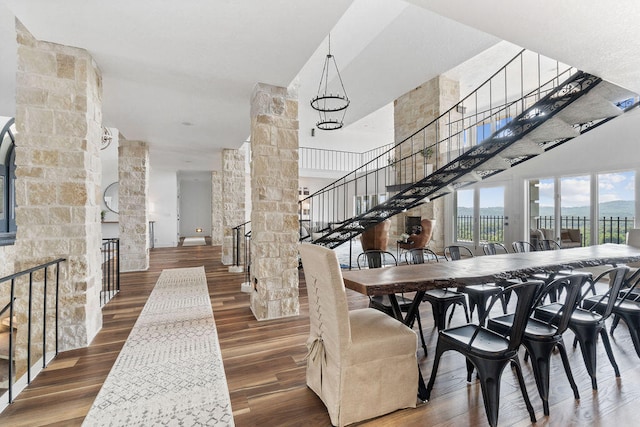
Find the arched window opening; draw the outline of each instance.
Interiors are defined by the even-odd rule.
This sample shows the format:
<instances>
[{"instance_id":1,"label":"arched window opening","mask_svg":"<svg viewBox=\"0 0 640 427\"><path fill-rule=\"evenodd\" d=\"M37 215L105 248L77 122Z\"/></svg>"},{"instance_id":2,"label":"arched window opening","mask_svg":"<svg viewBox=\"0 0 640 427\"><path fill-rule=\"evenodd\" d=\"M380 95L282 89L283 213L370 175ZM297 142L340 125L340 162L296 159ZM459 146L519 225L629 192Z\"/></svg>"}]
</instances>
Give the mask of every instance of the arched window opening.
<instances>
[{"instance_id":1,"label":"arched window opening","mask_svg":"<svg viewBox=\"0 0 640 427\"><path fill-rule=\"evenodd\" d=\"M10 245L14 243L16 234L15 209L15 122L13 118L0 117L0 204L0 245Z\"/></svg>"}]
</instances>

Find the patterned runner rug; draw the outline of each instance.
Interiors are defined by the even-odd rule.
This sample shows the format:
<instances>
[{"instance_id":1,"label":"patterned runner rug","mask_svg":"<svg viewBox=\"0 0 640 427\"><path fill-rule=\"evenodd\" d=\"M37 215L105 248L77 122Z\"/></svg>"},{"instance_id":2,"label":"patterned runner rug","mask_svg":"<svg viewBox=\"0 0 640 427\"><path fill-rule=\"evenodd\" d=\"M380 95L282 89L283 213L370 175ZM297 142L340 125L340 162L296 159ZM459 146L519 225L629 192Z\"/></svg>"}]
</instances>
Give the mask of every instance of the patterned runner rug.
<instances>
[{"instance_id":1,"label":"patterned runner rug","mask_svg":"<svg viewBox=\"0 0 640 427\"><path fill-rule=\"evenodd\" d=\"M84 421L83 426L176 426L181 425L234 426L229 394L208 291L204 267L196 267L163 271L116 361Z\"/></svg>"}]
</instances>

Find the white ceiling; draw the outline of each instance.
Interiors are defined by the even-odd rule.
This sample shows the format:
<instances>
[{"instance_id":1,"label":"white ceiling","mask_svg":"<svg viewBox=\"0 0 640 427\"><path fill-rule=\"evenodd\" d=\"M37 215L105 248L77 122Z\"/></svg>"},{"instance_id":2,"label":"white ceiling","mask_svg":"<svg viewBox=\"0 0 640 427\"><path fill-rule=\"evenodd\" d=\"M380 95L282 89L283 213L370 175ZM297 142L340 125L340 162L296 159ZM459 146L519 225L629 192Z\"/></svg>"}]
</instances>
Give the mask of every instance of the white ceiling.
<instances>
[{"instance_id":1,"label":"white ceiling","mask_svg":"<svg viewBox=\"0 0 640 427\"><path fill-rule=\"evenodd\" d=\"M103 72L104 125L118 128L125 138L150 142L152 167L179 170L211 170L220 168L220 148L238 148L249 135L249 97L256 82L297 87L299 94L300 145L359 151L393 141L393 124L391 101L442 72L458 73L464 89L482 81L503 64L517 46L501 44L490 50L492 59L479 59L473 67L451 69L504 39L598 75L640 93L640 39L635 34L640 15L640 1L544 0L526 3L497 0L465 1L403 0L216 0L212 1L120 0L0 0L0 114L14 115L15 37L11 15L15 14L37 39L86 48L92 55ZM347 126L339 131L311 133L317 117L307 103L317 89L330 31L332 46L351 103L345 119Z\"/></svg>"}]
</instances>

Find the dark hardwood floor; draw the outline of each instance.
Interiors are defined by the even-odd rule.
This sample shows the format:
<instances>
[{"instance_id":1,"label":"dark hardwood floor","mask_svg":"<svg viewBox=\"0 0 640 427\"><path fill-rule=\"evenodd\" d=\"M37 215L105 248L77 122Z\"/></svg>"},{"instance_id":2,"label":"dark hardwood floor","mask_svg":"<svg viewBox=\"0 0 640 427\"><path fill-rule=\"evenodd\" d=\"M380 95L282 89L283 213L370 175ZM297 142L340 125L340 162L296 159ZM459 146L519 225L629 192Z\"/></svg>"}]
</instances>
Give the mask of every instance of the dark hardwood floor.
<instances>
[{"instance_id":1,"label":"dark hardwood floor","mask_svg":"<svg viewBox=\"0 0 640 427\"><path fill-rule=\"evenodd\" d=\"M308 309L304 279L301 273L300 316L270 321L256 321L249 308L249 295L239 292L244 274L227 273L227 268L220 263L220 248L208 246L155 249L151 251L151 263L149 271L121 274L121 292L103 310L103 327L89 347L61 353L0 416L0 426L76 426L81 424L136 320L162 269L205 265L232 403L236 426L329 426L330 422L323 404L305 385L305 342L308 336ZM554 355L552 362L550 417L544 417L529 363L523 365L529 392L540 426L617 426L638 425L636 402L640 401L640 360L634 350L625 327L622 323L616 331L613 347L623 377L616 379L601 344L598 355L598 391L593 393L579 350L570 348L574 337L569 331L565 335L572 367L582 399L575 401L558 355ZM467 385L464 358L450 351L443 356L431 400L415 409L407 409L359 424L369 426L487 426L480 387L477 381ZM507 368L503 374L499 421L501 426L525 426L531 424L513 373ZM419 350L420 367L427 380L431 371L436 340L429 304L423 304L421 309L424 329L430 352L428 358ZM366 307L369 301L365 297L348 290L350 309ZM463 320L462 313L457 313L454 322Z\"/></svg>"}]
</instances>

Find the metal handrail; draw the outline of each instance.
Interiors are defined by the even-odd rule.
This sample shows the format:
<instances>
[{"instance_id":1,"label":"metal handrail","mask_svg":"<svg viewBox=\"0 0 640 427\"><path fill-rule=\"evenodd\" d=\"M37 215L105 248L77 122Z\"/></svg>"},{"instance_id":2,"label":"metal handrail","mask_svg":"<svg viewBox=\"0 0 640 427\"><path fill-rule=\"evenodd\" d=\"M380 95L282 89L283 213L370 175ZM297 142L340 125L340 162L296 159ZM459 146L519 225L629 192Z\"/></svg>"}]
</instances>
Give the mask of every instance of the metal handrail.
<instances>
[{"instance_id":1,"label":"metal handrail","mask_svg":"<svg viewBox=\"0 0 640 427\"><path fill-rule=\"evenodd\" d=\"M351 200L353 196L374 194L414 183L426 177L443 165L447 164L482 141L470 142L470 137L478 125L496 122L507 117L514 117L529 108L528 104L538 100L553 87L557 86L565 78L578 71L574 68L567 66L561 70L561 65L556 61L555 72L544 77L540 65L540 55L537 55L537 80L534 88L525 88L524 49L489 78L479 87L445 112L395 145L389 150L300 201L298 211L302 214L302 203L309 208L309 222L313 227L326 230L331 223L340 223L354 216ZM514 94L508 86L507 74L512 77L514 69L519 75L519 86ZM488 91L488 107L480 108L482 91ZM432 171L427 166L429 154L434 154ZM474 111L466 115L465 108L470 108L475 105ZM376 206L367 206L363 212L372 210ZM503 80L495 83L503 75ZM495 132L491 130L487 136ZM422 161L418 156L425 157ZM501 96L497 95L502 89Z\"/></svg>"},{"instance_id":2,"label":"metal handrail","mask_svg":"<svg viewBox=\"0 0 640 427\"><path fill-rule=\"evenodd\" d=\"M101 307L107 304L120 290L120 261L119 250L120 238L106 238L102 240L102 246L101 250L102 254L102 288L100 298Z\"/></svg>"},{"instance_id":3,"label":"metal handrail","mask_svg":"<svg viewBox=\"0 0 640 427\"><path fill-rule=\"evenodd\" d=\"M0 283L10 281L10 300L8 304L9 316L9 338L8 355L9 359L8 368L8 403L13 402L14 384L13 376L14 372L13 366L14 360L13 354L15 349L13 336L14 326L16 291L16 280L25 276L29 277L28 289L27 314L27 384L31 383L32 333L33 310L32 303L33 297L34 273L43 271L42 342L42 369L51 361L46 358L47 348L47 292L49 273L48 275L49 267L55 266L55 353L51 360L57 356L59 349L59 294L60 272L60 263L65 262L65 258L59 258L31 268L0 278ZM0 315L7 311L7 306L0 311Z\"/></svg>"}]
</instances>

